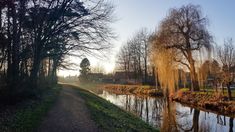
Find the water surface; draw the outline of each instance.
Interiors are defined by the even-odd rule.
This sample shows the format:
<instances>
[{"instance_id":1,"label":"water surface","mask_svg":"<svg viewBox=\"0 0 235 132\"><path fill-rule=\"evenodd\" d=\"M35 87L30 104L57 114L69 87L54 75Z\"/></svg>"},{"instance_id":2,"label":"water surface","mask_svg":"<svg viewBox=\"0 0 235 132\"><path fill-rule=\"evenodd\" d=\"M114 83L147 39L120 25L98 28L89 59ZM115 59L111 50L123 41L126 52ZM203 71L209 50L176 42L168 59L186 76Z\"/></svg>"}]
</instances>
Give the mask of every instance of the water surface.
<instances>
[{"instance_id":1,"label":"water surface","mask_svg":"<svg viewBox=\"0 0 235 132\"><path fill-rule=\"evenodd\" d=\"M235 132L235 120L231 117L220 115L213 113L207 112L197 109L192 108L188 106L185 106L179 103L167 101L163 98L145 97L140 97L133 95L118 95L104 90L103 92L96 93L101 97L120 107L125 110L133 113L140 117L140 118L154 127L159 128L163 131L168 131L166 132L175 131L185 131L220 132Z\"/></svg>"}]
</instances>

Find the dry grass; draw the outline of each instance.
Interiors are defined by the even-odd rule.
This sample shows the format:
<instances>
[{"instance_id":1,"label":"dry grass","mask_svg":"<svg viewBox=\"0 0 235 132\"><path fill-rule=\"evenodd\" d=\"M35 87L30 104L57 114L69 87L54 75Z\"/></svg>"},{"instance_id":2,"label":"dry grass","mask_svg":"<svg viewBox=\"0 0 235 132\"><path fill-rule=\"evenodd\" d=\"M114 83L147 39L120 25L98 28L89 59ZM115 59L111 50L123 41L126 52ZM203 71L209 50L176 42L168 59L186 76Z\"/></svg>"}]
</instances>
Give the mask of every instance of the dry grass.
<instances>
[{"instance_id":1,"label":"dry grass","mask_svg":"<svg viewBox=\"0 0 235 132\"><path fill-rule=\"evenodd\" d=\"M192 92L183 90L179 90L175 95L173 99L179 102L197 107L198 107L213 111L217 113L219 113L232 116L235 117L235 101L228 101L227 97L221 94L222 93L208 92Z\"/></svg>"},{"instance_id":2,"label":"dry grass","mask_svg":"<svg viewBox=\"0 0 235 132\"><path fill-rule=\"evenodd\" d=\"M156 96L163 96L162 91L160 90L158 90L154 87L156 86L140 85L128 85L112 84L107 84L103 86L105 90L111 91L116 93L119 94L134 94L139 95Z\"/></svg>"}]
</instances>

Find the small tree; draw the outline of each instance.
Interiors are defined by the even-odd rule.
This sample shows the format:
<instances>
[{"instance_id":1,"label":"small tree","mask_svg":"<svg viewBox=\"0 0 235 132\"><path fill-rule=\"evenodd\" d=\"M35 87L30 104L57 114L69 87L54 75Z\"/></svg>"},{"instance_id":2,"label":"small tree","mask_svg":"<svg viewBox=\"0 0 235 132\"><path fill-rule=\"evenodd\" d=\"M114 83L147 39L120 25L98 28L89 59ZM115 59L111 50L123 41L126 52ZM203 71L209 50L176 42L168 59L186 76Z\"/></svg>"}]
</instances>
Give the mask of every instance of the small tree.
<instances>
[{"instance_id":1,"label":"small tree","mask_svg":"<svg viewBox=\"0 0 235 132\"><path fill-rule=\"evenodd\" d=\"M219 64L216 60L213 60L210 66L210 72L211 76L213 79L213 85L215 86L215 90L218 91L218 83L220 83L222 78L221 75L221 68Z\"/></svg>"},{"instance_id":2,"label":"small tree","mask_svg":"<svg viewBox=\"0 0 235 132\"><path fill-rule=\"evenodd\" d=\"M232 83L233 83L235 78L234 74L235 60L235 45L234 47L232 39L228 39L227 42L226 40L223 47L218 47L218 56L222 64L222 77L223 77L222 81L227 87L228 92L228 96L229 100L232 100L232 96L231 89L230 87Z\"/></svg>"},{"instance_id":3,"label":"small tree","mask_svg":"<svg viewBox=\"0 0 235 132\"><path fill-rule=\"evenodd\" d=\"M81 67L80 71L80 75L79 78L80 76L80 81L84 82L88 80L88 73L90 73L90 63L88 59L86 58L85 58L81 61L80 65L80 69Z\"/></svg>"}]
</instances>

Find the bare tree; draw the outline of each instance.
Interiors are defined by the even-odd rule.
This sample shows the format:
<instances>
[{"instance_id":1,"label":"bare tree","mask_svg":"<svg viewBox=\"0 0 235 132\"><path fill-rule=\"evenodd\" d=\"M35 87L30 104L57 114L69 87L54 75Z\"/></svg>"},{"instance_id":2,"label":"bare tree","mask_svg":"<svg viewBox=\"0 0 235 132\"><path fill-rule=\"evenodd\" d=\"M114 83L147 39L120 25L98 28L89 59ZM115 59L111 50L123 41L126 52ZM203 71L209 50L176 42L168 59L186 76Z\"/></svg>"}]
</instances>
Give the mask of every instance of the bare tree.
<instances>
[{"instance_id":1,"label":"bare tree","mask_svg":"<svg viewBox=\"0 0 235 132\"><path fill-rule=\"evenodd\" d=\"M217 51L218 57L219 59L222 64L222 72L223 78L222 82L227 86L229 100L232 100L232 96L231 89L230 87L233 82L235 77L234 72L235 74L235 46L233 44L233 40L231 39L227 39L229 40L226 40L223 46L224 47L220 47L216 48L219 50Z\"/></svg>"},{"instance_id":2,"label":"bare tree","mask_svg":"<svg viewBox=\"0 0 235 132\"><path fill-rule=\"evenodd\" d=\"M171 9L169 14L162 22L156 35L156 39L159 39L161 45L165 45L163 46L168 49L172 49L172 48L176 49L179 54L181 54L181 58L177 59L175 59L175 61L185 66L189 69L191 77L192 83L192 90L197 91L199 90L199 88L196 71L195 64L195 58L193 57L195 53L203 48L207 49L209 50L211 46L211 37L206 27L207 23L207 20L202 14L199 6L197 6L189 4L190 5L182 6L181 8L177 8Z\"/></svg>"},{"instance_id":3,"label":"bare tree","mask_svg":"<svg viewBox=\"0 0 235 132\"><path fill-rule=\"evenodd\" d=\"M147 81L148 74L149 56L149 38L150 34L147 30L146 28L143 28L141 29L133 35L133 37L126 42L120 50L118 55L117 64L118 64L120 69L125 71L126 73L130 72L134 72L136 79L140 80L144 83L148 82Z\"/></svg>"}]
</instances>

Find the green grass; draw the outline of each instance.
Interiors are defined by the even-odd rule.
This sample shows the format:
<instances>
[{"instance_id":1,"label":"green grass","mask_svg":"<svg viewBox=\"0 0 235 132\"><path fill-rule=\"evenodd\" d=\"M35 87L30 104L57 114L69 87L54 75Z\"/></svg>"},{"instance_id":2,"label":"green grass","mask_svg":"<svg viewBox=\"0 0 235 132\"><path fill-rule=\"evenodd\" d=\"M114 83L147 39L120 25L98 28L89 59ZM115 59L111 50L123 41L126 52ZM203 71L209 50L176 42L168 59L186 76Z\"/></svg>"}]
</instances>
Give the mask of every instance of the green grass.
<instances>
[{"instance_id":1,"label":"green grass","mask_svg":"<svg viewBox=\"0 0 235 132\"><path fill-rule=\"evenodd\" d=\"M16 112L11 118L8 122L5 123L5 126L0 126L0 130L3 129L3 131L12 131L27 132L34 131L38 126L42 120L55 101L58 95L61 88L62 87L58 85L45 91L40 100L33 100L27 104L26 104L27 106L16 111Z\"/></svg>"},{"instance_id":2,"label":"green grass","mask_svg":"<svg viewBox=\"0 0 235 132\"><path fill-rule=\"evenodd\" d=\"M129 131L129 132L136 131L141 131L145 132L152 131L158 131L134 115L123 110L112 104L104 99L101 98L94 94L82 89L73 87L77 89L78 93L86 102L88 108L94 121L96 122L100 130L103 131L109 132L114 131L124 132Z\"/></svg>"}]
</instances>

